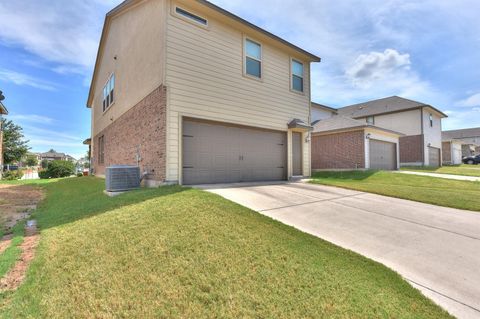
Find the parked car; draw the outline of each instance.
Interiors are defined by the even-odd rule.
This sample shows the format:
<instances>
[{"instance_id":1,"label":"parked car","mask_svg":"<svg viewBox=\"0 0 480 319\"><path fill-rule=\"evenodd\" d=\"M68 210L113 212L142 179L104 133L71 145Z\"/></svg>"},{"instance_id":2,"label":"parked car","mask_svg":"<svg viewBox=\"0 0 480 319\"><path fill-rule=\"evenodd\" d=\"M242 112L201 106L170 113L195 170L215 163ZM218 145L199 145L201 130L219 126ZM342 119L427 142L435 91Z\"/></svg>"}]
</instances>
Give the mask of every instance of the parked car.
<instances>
[{"instance_id":1,"label":"parked car","mask_svg":"<svg viewBox=\"0 0 480 319\"><path fill-rule=\"evenodd\" d=\"M476 165L480 164L480 155L475 155L477 156L471 156L463 158L462 162L465 164Z\"/></svg>"}]
</instances>

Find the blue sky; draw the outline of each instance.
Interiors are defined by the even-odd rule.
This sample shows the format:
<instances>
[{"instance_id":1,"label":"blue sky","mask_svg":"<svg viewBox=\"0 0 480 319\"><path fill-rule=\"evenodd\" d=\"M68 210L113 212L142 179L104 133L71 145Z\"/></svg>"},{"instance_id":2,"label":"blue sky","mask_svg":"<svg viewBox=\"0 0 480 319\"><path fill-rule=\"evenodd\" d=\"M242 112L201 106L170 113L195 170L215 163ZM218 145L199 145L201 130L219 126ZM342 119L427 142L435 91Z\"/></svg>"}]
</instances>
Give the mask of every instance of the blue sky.
<instances>
[{"instance_id":1,"label":"blue sky","mask_svg":"<svg viewBox=\"0 0 480 319\"><path fill-rule=\"evenodd\" d=\"M476 0L441 1L435 0L369 0L357 1L303 0L300 7L297 0L214 0L213 2L321 57L323 61L312 68L312 97L314 101L337 107L392 95L399 95L433 105L450 115L443 123L445 130L480 126L480 18L480 3ZM51 148L79 157L84 155L86 148L80 143L90 135L90 112L85 106L88 90L105 13L122 1L118 0L70 0L66 6L64 0L17 0L13 1L0 1L0 88L7 98L4 102L10 112L9 118L23 126L33 151L45 151Z\"/></svg>"}]
</instances>

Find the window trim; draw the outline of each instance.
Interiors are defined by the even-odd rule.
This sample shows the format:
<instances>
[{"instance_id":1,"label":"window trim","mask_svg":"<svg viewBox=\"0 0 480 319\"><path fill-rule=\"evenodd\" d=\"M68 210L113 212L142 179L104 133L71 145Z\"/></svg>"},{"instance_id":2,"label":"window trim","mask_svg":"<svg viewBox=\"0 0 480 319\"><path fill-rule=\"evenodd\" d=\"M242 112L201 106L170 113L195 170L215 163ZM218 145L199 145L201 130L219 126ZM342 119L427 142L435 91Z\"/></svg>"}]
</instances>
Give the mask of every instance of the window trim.
<instances>
[{"instance_id":1,"label":"window trim","mask_svg":"<svg viewBox=\"0 0 480 319\"><path fill-rule=\"evenodd\" d=\"M243 76L247 78L263 82L264 76L264 63L263 44L259 41L252 37L245 35L244 34L242 42L243 41L242 45L243 49ZM247 57L257 61L260 62L260 77L257 77L253 75L248 74L247 71ZM260 45L260 60L256 59L258 58L252 57L247 55L247 40L255 43L259 45Z\"/></svg>"},{"instance_id":2,"label":"window trim","mask_svg":"<svg viewBox=\"0 0 480 319\"><path fill-rule=\"evenodd\" d=\"M102 109L104 115L115 103L116 99L116 92L115 88L116 82L115 72L111 72L109 76L107 81L105 83L102 90ZM104 96L105 90L109 84L112 78L114 79L114 83L113 90L114 94L113 95L113 101L108 104L109 105L105 107L104 105L105 101L105 97ZM107 97L109 100L110 102L110 98L112 90L110 90L107 95Z\"/></svg>"},{"instance_id":3,"label":"window trim","mask_svg":"<svg viewBox=\"0 0 480 319\"><path fill-rule=\"evenodd\" d=\"M306 67L306 63L296 58L292 57L290 57L290 80L289 78L290 84L290 91L297 94L304 95L305 95L305 81ZM303 87L303 91L299 91L293 88L293 76L294 78L293 69L293 63L294 61L302 64L303 66L303 73L302 77Z\"/></svg>"},{"instance_id":4,"label":"window trim","mask_svg":"<svg viewBox=\"0 0 480 319\"><path fill-rule=\"evenodd\" d=\"M185 8L176 4L172 6L171 14L176 17L186 22L190 23L194 25L208 30L209 28L209 20L205 17L199 14L198 14L191 10ZM187 16L177 12L177 8L193 16L197 17L206 21L206 25L200 22L195 19L188 17Z\"/></svg>"}]
</instances>

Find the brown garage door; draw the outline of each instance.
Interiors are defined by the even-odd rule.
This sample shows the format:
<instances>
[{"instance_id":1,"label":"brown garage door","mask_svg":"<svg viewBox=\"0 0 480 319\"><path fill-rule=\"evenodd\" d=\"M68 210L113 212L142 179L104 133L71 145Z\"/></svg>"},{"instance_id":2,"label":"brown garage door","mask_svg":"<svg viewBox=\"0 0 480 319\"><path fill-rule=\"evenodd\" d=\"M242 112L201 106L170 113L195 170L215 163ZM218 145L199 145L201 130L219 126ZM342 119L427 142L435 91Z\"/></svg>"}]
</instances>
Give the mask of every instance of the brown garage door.
<instances>
[{"instance_id":1,"label":"brown garage door","mask_svg":"<svg viewBox=\"0 0 480 319\"><path fill-rule=\"evenodd\" d=\"M198 184L283 180L287 178L287 136L285 132L272 131L235 126L219 123L191 120L184 120L183 125L183 184L187 185Z\"/></svg>"},{"instance_id":2,"label":"brown garage door","mask_svg":"<svg viewBox=\"0 0 480 319\"><path fill-rule=\"evenodd\" d=\"M372 139L370 142L370 169L387 170L397 170L396 144Z\"/></svg>"},{"instance_id":3,"label":"brown garage door","mask_svg":"<svg viewBox=\"0 0 480 319\"><path fill-rule=\"evenodd\" d=\"M439 148L429 147L429 166L438 167L440 166L440 150Z\"/></svg>"}]
</instances>

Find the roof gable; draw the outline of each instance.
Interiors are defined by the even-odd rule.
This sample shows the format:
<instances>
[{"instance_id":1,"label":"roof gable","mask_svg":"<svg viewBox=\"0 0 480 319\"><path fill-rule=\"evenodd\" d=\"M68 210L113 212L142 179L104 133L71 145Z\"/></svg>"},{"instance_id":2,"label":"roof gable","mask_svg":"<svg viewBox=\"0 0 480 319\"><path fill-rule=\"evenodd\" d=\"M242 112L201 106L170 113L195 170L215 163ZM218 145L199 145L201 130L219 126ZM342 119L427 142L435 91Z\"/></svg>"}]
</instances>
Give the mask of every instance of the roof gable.
<instances>
[{"instance_id":1,"label":"roof gable","mask_svg":"<svg viewBox=\"0 0 480 319\"><path fill-rule=\"evenodd\" d=\"M471 128L467 129L453 130L447 131L443 131L442 134L442 139L446 140L453 139L472 138L476 137L480 137L480 128Z\"/></svg>"}]
</instances>

